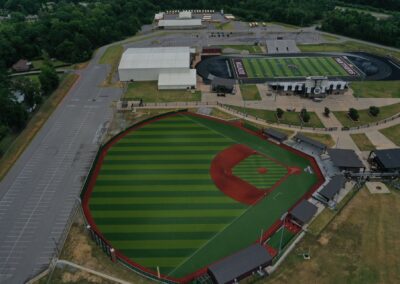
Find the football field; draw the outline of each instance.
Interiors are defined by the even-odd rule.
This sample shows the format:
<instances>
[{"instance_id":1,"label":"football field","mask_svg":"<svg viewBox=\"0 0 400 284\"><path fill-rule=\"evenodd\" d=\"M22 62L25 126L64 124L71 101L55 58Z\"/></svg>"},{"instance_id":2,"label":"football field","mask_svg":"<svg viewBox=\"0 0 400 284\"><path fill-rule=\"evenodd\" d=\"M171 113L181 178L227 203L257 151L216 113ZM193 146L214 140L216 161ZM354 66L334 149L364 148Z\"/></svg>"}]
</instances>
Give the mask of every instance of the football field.
<instances>
[{"instance_id":1,"label":"football field","mask_svg":"<svg viewBox=\"0 0 400 284\"><path fill-rule=\"evenodd\" d=\"M112 247L129 259L132 265L145 268L156 274L158 266L162 275L175 279L182 279L218 260L248 246L260 238L261 231L271 235L282 214L286 212L322 180L316 171L312 173L302 170L313 164L309 159L286 149L271 143L260 137L233 125L208 118L187 113L177 113L131 129L111 141L96 165L97 173L90 178L95 180L95 185L86 192L90 214L88 219L94 229L103 236ZM266 190L275 186L274 190L257 203L252 205L240 202L228 196L216 186L210 174L210 166L215 156L223 150L241 143L254 150L255 154L240 162L233 170L233 174L256 187ZM288 171L289 166L301 169L299 173L291 175Z\"/></svg>"},{"instance_id":2,"label":"football field","mask_svg":"<svg viewBox=\"0 0 400 284\"><path fill-rule=\"evenodd\" d=\"M245 71L242 75L238 72L239 77L256 78L290 78L314 76L343 77L353 75L346 71L341 64L336 61L334 57L326 56L321 56L317 57L268 57L264 58L260 57L247 57L241 59ZM342 58L342 64L346 65Z\"/></svg>"}]
</instances>

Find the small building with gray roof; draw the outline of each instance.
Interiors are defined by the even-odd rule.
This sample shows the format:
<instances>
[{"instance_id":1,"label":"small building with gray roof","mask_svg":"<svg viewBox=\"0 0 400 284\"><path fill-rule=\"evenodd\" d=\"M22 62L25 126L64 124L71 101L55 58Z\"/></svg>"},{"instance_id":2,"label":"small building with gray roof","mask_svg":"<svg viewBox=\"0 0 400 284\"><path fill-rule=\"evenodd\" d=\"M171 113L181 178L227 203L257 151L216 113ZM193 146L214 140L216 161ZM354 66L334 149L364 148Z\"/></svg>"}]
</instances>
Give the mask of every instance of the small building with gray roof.
<instances>
[{"instance_id":1,"label":"small building with gray roof","mask_svg":"<svg viewBox=\"0 0 400 284\"><path fill-rule=\"evenodd\" d=\"M334 166L338 168L339 170L349 172L356 172L365 171L365 166L358 156L354 150L348 149L328 149L327 151Z\"/></svg>"},{"instance_id":2,"label":"small building with gray roof","mask_svg":"<svg viewBox=\"0 0 400 284\"><path fill-rule=\"evenodd\" d=\"M209 266L208 271L214 283L219 284L234 283L252 274L252 273L264 268L272 264L272 257L265 247L257 243L256 243Z\"/></svg>"}]
</instances>

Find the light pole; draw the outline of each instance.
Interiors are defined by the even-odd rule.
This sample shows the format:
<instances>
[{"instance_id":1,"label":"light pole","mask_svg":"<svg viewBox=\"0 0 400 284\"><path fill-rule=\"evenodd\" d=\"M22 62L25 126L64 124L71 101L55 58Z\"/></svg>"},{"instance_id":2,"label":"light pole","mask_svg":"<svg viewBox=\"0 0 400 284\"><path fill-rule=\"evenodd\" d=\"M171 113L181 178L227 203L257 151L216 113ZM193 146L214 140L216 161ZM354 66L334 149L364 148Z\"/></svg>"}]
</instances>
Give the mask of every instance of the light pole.
<instances>
[{"instance_id":1,"label":"light pole","mask_svg":"<svg viewBox=\"0 0 400 284\"><path fill-rule=\"evenodd\" d=\"M281 217L280 219L283 223L281 229L281 235L279 247L278 255L280 255L282 248L283 237L285 222L285 220L288 214L288 212L285 212Z\"/></svg>"}]
</instances>

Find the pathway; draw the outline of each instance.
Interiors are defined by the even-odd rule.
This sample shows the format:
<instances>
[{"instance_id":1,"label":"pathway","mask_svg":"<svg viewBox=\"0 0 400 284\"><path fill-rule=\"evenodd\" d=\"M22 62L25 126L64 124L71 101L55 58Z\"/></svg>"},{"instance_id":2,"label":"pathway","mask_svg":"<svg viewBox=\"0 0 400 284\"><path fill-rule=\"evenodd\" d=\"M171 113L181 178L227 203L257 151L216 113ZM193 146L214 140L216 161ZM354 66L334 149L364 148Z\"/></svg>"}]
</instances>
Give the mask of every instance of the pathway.
<instances>
[{"instance_id":1,"label":"pathway","mask_svg":"<svg viewBox=\"0 0 400 284\"><path fill-rule=\"evenodd\" d=\"M381 149L396 148L397 146L390 140L380 132L377 130L372 130L374 131L369 131L365 133L368 138L369 138L371 142L377 149Z\"/></svg>"},{"instance_id":2,"label":"pathway","mask_svg":"<svg viewBox=\"0 0 400 284\"><path fill-rule=\"evenodd\" d=\"M95 270L88 268L85 267L66 260L57 260L57 264L66 265L73 267L77 269L82 270L87 272L109 280L117 283L124 284L131 284L133 283L117 278Z\"/></svg>"}]
</instances>

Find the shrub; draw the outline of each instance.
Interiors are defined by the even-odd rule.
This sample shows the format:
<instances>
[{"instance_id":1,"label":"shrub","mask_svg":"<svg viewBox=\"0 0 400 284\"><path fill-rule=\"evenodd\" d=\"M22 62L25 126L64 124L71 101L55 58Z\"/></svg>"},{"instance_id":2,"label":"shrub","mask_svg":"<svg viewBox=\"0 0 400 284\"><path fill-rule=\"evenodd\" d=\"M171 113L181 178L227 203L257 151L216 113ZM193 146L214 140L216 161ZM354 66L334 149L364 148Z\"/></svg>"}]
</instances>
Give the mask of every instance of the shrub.
<instances>
[{"instance_id":1,"label":"shrub","mask_svg":"<svg viewBox=\"0 0 400 284\"><path fill-rule=\"evenodd\" d=\"M350 108L348 114L351 119L355 121L357 121L359 118L359 114L357 110L353 108Z\"/></svg>"},{"instance_id":2,"label":"shrub","mask_svg":"<svg viewBox=\"0 0 400 284\"><path fill-rule=\"evenodd\" d=\"M329 117L330 113L330 109L327 107L325 107L324 110L324 115L327 117Z\"/></svg>"},{"instance_id":3,"label":"shrub","mask_svg":"<svg viewBox=\"0 0 400 284\"><path fill-rule=\"evenodd\" d=\"M371 106L369 109L369 113L373 116L375 117L378 116L379 112L380 114L380 110L379 108L375 106Z\"/></svg>"},{"instance_id":4,"label":"shrub","mask_svg":"<svg viewBox=\"0 0 400 284\"><path fill-rule=\"evenodd\" d=\"M276 113L276 114L279 120L280 119L283 117L284 112L281 108L277 108Z\"/></svg>"},{"instance_id":5,"label":"shrub","mask_svg":"<svg viewBox=\"0 0 400 284\"><path fill-rule=\"evenodd\" d=\"M303 108L300 113L300 116L304 123L305 121L305 123L309 122L310 118L310 116L308 112L305 108Z\"/></svg>"}]
</instances>

